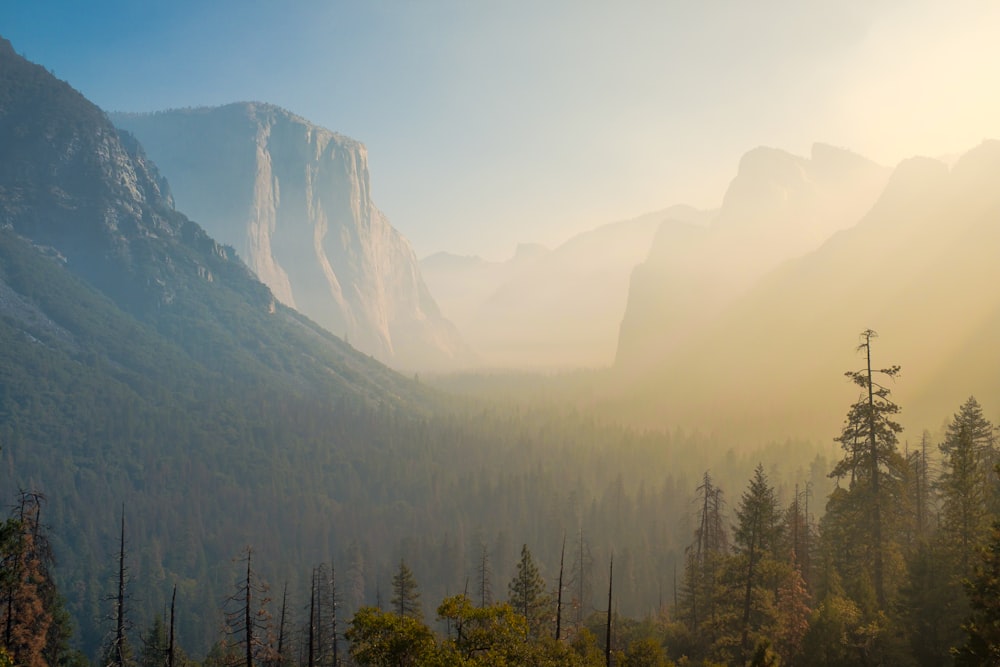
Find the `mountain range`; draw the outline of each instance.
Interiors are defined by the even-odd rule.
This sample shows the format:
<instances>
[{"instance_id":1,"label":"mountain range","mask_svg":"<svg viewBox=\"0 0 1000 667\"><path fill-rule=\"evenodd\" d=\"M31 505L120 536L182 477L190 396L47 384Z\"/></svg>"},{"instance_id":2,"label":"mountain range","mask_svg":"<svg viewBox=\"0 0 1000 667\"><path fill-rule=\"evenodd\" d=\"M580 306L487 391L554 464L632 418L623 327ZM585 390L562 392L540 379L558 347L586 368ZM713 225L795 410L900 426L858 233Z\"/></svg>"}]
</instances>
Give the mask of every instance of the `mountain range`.
<instances>
[{"instance_id":1,"label":"mountain range","mask_svg":"<svg viewBox=\"0 0 1000 667\"><path fill-rule=\"evenodd\" d=\"M634 272L618 357L615 408L650 422L677 424L778 437L785 432L834 437L842 412L831 406L845 406L856 399L856 388L838 377L865 364L855 351L860 332L871 328L880 334L873 347L875 369L901 364L904 373L892 388L911 442L919 440L922 428L933 430L971 394L986 407L1000 405L1000 388L994 380L1000 359L995 343L1000 333L1000 267L995 260L1000 247L1000 142L988 141L962 155L952 167L932 158L912 158L897 165L880 188L881 170L856 159L841 157L840 165L853 164L862 178L841 179L841 184L862 185L859 198L846 199L854 209L838 213L823 242L808 241L781 262L764 234L743 252L742 283L717 280L728 265L727 256L713 249L713 262L706 268L703 255L689 252L692 244L709 244L706 230L662 229L648 261ZM633 328L646 336L626 337L630 317L644 323ZM759 248L771 248L769 260L756 256ZM776 244L786 236L779 229L773 236ZM731 187L726 206L738 197ZM798 213L787 221L809 220ZM796 196L776 198L795 202Z\"/></svg>"}]
</instances>

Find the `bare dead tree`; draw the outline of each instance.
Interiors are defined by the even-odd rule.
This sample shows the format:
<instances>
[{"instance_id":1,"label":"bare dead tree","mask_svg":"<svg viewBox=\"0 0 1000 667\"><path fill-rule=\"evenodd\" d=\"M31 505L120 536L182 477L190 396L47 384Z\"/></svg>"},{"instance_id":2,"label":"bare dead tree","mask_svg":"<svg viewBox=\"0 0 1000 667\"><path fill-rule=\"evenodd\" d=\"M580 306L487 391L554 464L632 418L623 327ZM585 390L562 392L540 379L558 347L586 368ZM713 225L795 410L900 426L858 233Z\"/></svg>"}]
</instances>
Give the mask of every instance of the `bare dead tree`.
<instances>
[{"instance_id":1,"label":"bare dead tree","mask_svg":"<svg viewBox=\"0 0 1000 667\"><path fill-rule=\"evenodd\" d=\"M114 629L105 647L104 663L110 667L125 667L133 661L127 637L128 632L131 628L131 624L128 618L127 608L130 597L128 591L128 585L130 578L127 563L127 551L125 525L125 508L123 502L120 525L120 537L119 541L116 592L104 599L111 602L112 606L110 618L114 623Z\"/></svg>"},{"instance_id":2,"label":"bare dead tree","mask_svg":"<svg viewBox=\"0 0 1000 667\"><path fill-rule=\"evenodd\" d=\"M167 667L174 667L175 661L175 614L176 596L177 588L175 583L172 594L170 612L170 620L168 644L167 655Z\"/></svg>"},{"instance_id":3,"label":"bare dead tree","mask_svg":"<svg viewBox=\"0 0 1000 667\"><path fill-rule=\"evenodd\" d=\"M267 610L267 606L270 600L267 596L268 587L257 575L252 566L252 548L247 546L245 559L246 563L245 573L236 584L236 592L226 601L231 610L226 612L227 634L232 641L243 648L244 658L241 664L245 667L254 667L257 662L269 662L274 654L270 640L270 616Z\"/></svg>"},{"instance_id":4,"label":"bare dead tree","mask_svg":"<svg viewBox=\"0 0 1000 667\"><path fill-rule=\"evenodd\" d=\"M559 642L561 634L562 602L563 587L564 567L564 558L565 554L566 538L564 533L560 557L560 563L557 590L556 626L555 629L555 640Z\"/></svg>"},{"instance_id":5,"label":"bare dead tree","mask_svg":"<svg viewBox=\"0 0 1000 667\"><path fill-rule=\"evenodd\" d=\"M276 665L282 665L285 660L284 652L285 646L285 632L287 616L287 598L288 586L286 581L283 588L282 602L279 621L277 642L275 659L274 661Z\"/></svg>"},{"instance_id":6,"label":"bare dead tree","mask_svg":"<svg viewBox=\"0 0 1000 667\"><path fill-rule=\"evenodd\" d=\"M333 667L339 667L339 652L338 629L338 614L339 600L336 581L336 572L334 564L331 561L330 572L330 612L331 618L332 660Z\"/></svg>"},{"instance_id":7,"label":"bare dead tree","mask_svg":"<svg viewBox=\"0 0 1000 667\"><path fill-rule=\"evenodd\" d=\"M611 667L612 639L612 629L613 607L612 601L613 581L613 553L610 558L609 569L608 608L607 615L605 651L606 667Z\"/></svg>"}]
</instances>

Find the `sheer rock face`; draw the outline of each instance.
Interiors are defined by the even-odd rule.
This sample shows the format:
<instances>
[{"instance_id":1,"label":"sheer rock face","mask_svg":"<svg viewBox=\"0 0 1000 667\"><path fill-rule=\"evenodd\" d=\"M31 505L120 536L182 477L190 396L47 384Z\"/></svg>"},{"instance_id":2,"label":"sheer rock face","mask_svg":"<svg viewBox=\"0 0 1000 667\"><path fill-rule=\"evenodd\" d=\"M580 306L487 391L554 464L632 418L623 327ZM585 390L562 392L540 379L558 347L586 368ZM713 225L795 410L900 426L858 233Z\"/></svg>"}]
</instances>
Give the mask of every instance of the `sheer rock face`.
<instances>
[{"instance_id":1,"label":"sheer rock face","mask_svg":"<svg viewBox=\"0 0 1000 667\"><path fill-rule=\"evenodd\" d=\"M371 201L366 148L360 143L317 126L283 109L260 103L238 103L221 107L139 114L111 114L115 123L136 135L169 181L178 208L202 223L211 235L234 247L278 299L300 311L356 347L396 367L410 369L449 368L465 362L470 355L454 327L442 315L423 281L413 249Z\"/></svg>"}]
</instances>

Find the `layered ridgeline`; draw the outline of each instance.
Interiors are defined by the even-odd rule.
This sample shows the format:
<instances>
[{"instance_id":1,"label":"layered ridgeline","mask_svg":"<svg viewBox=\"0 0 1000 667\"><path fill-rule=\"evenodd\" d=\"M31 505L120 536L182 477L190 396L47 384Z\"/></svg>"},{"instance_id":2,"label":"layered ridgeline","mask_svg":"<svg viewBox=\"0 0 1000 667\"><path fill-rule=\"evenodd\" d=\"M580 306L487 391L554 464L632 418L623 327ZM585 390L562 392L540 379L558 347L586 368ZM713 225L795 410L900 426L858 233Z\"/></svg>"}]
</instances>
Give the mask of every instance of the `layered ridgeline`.
<instances>
[{"instance_id":1,"label":"layered ridgeline","mask_svg":"<svg viewBox=\"0 0 1000 667\"><path fill-rule=\"evenodd\" d=\"M425 278L438 300L488 366L524 369L580 368L607 367L613 362L632 269L646 258L656 231L666 220L676 220L695 226L703 225L711 215L682 205L629 220L604 225L575 236L551 250L535 245L520 245L512 258L501 263L440 253L425 258L421 263Z\"/></svg>"},{"instance_id":2,"label":"layered ridgeline","mask_svg":"<svg viewBox=\"0 0 1000 667\"><path fill-rule=\"evenodd\" d=\"M135 135L169 181L178 207L200 222L212 236L232 246L281 302L295 308L359 349L395 367L408 370L453 368L471 361L471 354L453 325L443 317L422 278L413 249L372 202L366 149L361 143L317 126L277 106L255 103L237 103L221 107L167 111L148 114L111 114L113 122Z\"/></svg>"},{"instance_id":3,"label":"layered ridgeline","mask_svg":"<svg viewBox=\"0 0 1000 667\"><path fill-rule=\"evenodd\" d=\"M692 337L700 336L702 328L766 273L783 261L815 249L837 231L853 225L875 202L888 177L890 171L852 153L817 143L808 159L770 148L757 148L742 157L737 174L727 189L721 208L707 225L694 226L682 220L672 220L661 225L646 260L633 272L618 343L616 365L625 372L647 369L661 357L682 349Z\"/></svg>"},{"instance_id":4,"label":"layered ridgeline","mask_svg":"<svg viewBox=\"0 0 1000 667\"><path fill-rule=\"evenodd\" d=\"M987 142L963 155L952 168L937 160L916 158L900 163L874 201L850 225L816 247L758 277L750 276L738 295L725 285L705 313L700 298L712 272L684 265L678 254L685 247L676 230L663 230L649 262L634 275L628 315L645 326L645 340L623 328L620 367L636 414L676 423L730 425L736 431L797 432L833 436L840 423L827 407L852 401L857 390L838 377L865 364L855 351L859 332L871 327L881 335L874 345L876 367L902 364L903 374L892 388L913 443L923 427L936 428L942 415L973 393L985 405L996 404L1000 396L995 378L1000 366L1000 355L994 342L1000 337L1000 210L1000 143ZM696 312L698 327L684 329Z\"/></svg>"}]
</instances>

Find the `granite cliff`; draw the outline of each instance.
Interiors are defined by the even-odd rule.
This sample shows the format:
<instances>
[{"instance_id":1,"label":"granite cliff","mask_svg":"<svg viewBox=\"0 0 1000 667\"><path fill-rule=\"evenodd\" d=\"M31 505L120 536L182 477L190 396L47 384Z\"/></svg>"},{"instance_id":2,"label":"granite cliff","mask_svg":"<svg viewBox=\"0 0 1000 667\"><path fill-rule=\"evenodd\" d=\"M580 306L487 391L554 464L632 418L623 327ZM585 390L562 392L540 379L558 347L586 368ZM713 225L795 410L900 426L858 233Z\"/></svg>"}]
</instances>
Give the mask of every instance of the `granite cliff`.
<instances>
[{"instance_id":1,"label":"granite cliff","mask_svg":"<svg viewBox=\"0 0 1000 667\"><path fill-rule=\"evenodd\" d=\"M471 356L454 326L442 316L422 277L412 247L372 202L366 148L359 142L317 126L279 107L258 103L236 103L220 107L165 111L147 114L111 114L114 123L135 135L169 181L178 208L201 222L211 235L232 246L276 296L359 349L393 366L409 370L449 368L461 364Z\"/></svg>"}]
</instances>

